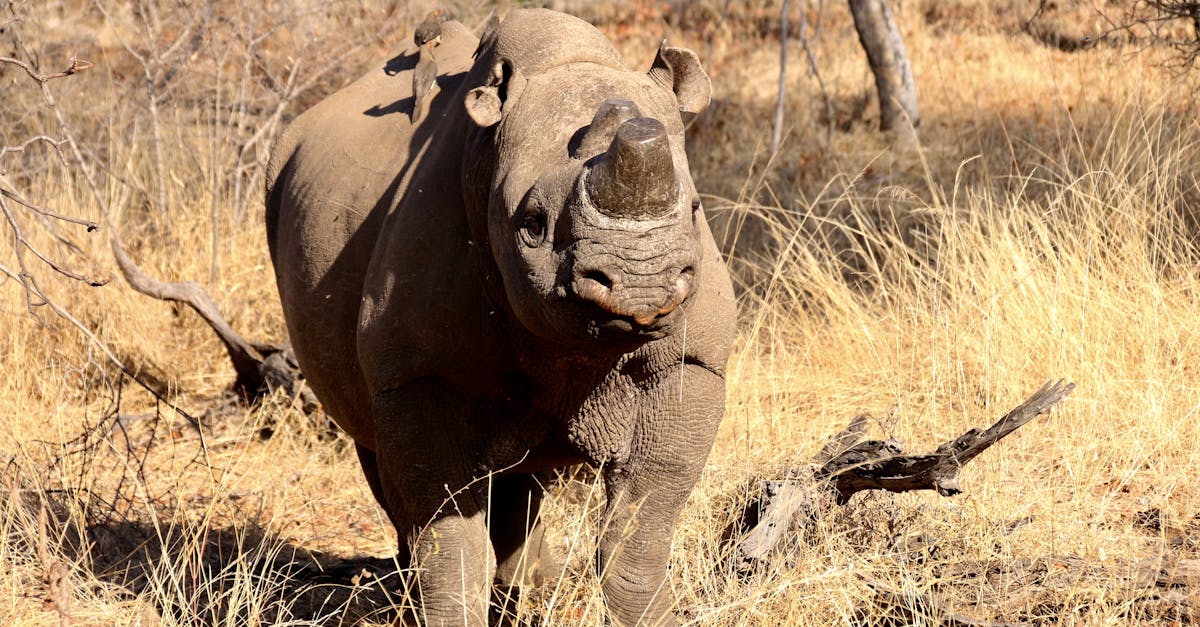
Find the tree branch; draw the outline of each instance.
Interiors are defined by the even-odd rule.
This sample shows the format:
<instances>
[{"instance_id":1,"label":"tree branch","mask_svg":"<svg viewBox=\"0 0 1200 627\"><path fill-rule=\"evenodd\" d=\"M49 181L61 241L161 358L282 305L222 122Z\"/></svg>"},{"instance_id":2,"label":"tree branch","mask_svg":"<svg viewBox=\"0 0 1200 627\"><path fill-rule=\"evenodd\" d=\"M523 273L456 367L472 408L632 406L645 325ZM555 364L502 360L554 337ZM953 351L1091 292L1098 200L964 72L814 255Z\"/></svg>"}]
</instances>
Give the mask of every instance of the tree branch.
<instances>
[{"instance_id":1,"label":"tree branch","mask_svg":"<svg viewBox=\"0 0 1200 627\"><path fill-rule=\"evenodd\" d=\"M156 299L182 303L193 309L218 336L224 345L236 373L235 389L249 402L254 403L271 390L282 387L290 395L299 394L305 411L310 413L318 407L317 401L310 390L301 384L302 376L288 343L281 346L252 344L239 335L226 320L211 297L203 287L193 282L173 283L161 281L146 274L131 260L114 229L110 239L113 255L125 279L135 291Z\"/></svg>"}]
</instances>

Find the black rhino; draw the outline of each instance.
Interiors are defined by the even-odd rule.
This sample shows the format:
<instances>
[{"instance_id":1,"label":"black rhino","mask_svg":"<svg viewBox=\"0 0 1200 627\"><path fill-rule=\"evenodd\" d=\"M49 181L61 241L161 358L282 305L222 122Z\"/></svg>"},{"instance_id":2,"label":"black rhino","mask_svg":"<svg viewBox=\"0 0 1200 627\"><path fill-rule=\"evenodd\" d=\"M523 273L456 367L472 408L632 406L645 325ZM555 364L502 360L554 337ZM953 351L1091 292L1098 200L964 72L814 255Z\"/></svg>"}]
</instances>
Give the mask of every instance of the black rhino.
<instances>
[{"instance_id":1,"label":"black rhino","mask_svg":"<svg viewBox=\"0 0 1200 627\"><path fill-rule=\"evenodd\" d=\"M548 10L516 10L479 40L457 21L445 22L436 56L437 90L416 125L411 122L413 53L398 57L301 114L284 133L268 169L266 223L279 291L297 359L325 409L354 440L366 479L399 533L401 558L414 566L426 624L485 624L491 586L558 574L536 517L542 494L535 473L584 462L599 468L606 488L608 522L599 541L598 564L609 615L619 625L676 623L665 575L675 522L703 467L724 411L725 369L734 328L735 308L730 280L706 223L684 151L684 123L709 103L710 84L693 51L662 45L648 73L630 70L606 38L584 21Z\"/></svg>"}]
</instances>

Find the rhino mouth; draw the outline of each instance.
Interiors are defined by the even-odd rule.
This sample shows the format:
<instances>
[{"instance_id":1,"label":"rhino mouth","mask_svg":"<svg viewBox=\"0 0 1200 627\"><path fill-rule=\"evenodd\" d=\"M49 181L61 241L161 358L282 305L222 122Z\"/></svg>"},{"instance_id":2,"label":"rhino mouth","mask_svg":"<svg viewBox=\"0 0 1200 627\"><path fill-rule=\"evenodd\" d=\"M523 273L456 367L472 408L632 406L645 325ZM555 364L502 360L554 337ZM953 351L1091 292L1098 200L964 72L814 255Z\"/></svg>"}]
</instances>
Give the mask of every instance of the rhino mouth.
<instances>
[{"instance_id":1,"label":"rhino mouth","mask_svg":"<svg viewBox=\"0 0 1200 627\"><path fill-rule=\"evenodd\" d=\"M585 268L577 269L565 292L570 300L577 306L592 334L608 332L631 333L637 335L660 335L673 319L693 290L695 271L691 266L669 273L675 278L667 280L666 276L657 276L651 281L638 281L622 274Z\"/></svg>"},{"instance_id":2,"label":"rhino mouth","mask_svg":"<svg viewBox=\"0 0 1200 627\"><path fill-rule=\"evenodd\" d=\"M679 273L668 288L632 289L616 283L606 274L594 271L584 271L573 281L572 290L577 298L592 305L616 318L629 320L636 327L648 327L672 313L689 295L695 271L688 267ZM621 293L634 291L651 292L650 296L638 293L639 299Z\"/></svg>"}]
</instances>

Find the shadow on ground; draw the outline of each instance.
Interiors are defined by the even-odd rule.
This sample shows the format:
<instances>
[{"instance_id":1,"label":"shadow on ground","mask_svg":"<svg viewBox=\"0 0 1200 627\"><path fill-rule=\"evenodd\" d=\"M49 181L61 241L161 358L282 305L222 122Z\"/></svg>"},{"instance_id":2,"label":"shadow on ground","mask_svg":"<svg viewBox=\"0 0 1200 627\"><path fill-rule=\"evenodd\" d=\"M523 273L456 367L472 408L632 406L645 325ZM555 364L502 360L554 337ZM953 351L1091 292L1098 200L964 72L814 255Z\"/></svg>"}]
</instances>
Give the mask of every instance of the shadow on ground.
<instances>
[{"instance_id":1,"label":"shadow on ground","mask_svg":"<svg viewBox=\"0 0 1200 627\"><path fill-rule=\"evenodd\" d=\"M91 547L88 557L97 579L122 587L136 595L155 599L159 613L183 622L198 620L212 624L229 622L276 623L299 621L314 625L355 623L367 620L386 624L397 620L397 607L411 606L404 592L405 583L393 560L363 556L344 558L309 551L254 525L208 529L201 524L160 527L140 522L121 522L91 526L86 532Z\"/></svg>"}]
</instances>

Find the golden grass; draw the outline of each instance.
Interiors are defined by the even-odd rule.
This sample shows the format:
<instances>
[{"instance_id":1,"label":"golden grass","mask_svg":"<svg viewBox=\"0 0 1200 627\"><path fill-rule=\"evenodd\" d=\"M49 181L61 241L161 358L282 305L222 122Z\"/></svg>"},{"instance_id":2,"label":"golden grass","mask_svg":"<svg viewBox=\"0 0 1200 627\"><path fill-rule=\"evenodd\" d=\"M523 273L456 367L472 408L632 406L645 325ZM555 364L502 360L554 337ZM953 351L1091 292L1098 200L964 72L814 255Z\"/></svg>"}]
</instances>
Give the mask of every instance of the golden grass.
<instances>
[{"instance_id":1,"label":"golden grass","mask_svg":"<svg viewBox=\"0 0 1200 627\"><path fill-rule=\"evenodd\" d=\"M1119 575L1130 563L1163 555L1194 558L1200 543L1200 272L1196 238L1200 128L1195 123L1195 79L1163 68L1163 51L1100 47L1072 54L1042 47L1010 25L971 21L994 13L982 1L933 10L919 2L899 13L919 85L923 117L921 146L904 151L872 128L871 82L842 6L828 7L815 49L838 127L825 146L820 97L797 46L790 60L792 126L782 152L767 156L778 43L770 35L702 28L707 21L671 35L698 49L713 70L716 103L692 132L692 165L743 287L738 348L730 364L728 413L700 484L679 526L671 571L681 613L696 625L846 624L875 597L870 580L913 593L939 591L946 607L976 619L1103 625L1160 624L1190 612L1187 593L1133 589ZM26 309L25 292L10 278L0 283L0 624L338 624L341 620L390 617L382 605L406 602L394 579L353 589L313 575L338 560L389 555L396 538L363 481L347 441L304 417L285 398L257 410L220 410L222 390L233 380L219 344L191 313L132 294L118 279L98 289L65 279L32 261L41 285L143 379L201 420L204 437L118 371L103 352L42 306L42 325ZM280 76L304 36L374 31L364 23L396 19L390 43L406 37L402 19L350 6L291 15L290 26L259 47L263 69L245 68L238 27L267 29L269 10L246 2L178 69L189 80L175 83L160 105L161 178L140 67L118 42L136 37L136 14L103 19L97 37L77 52L103 62L97 69L50 84L100 183L93 194L79 165L62 166L43 145L0 165L42 207L103 222L105 205L139 264L168 280L204 281L234 325L253 340L284 336L255 194L263 144L237 154L275 103L264 75ZM1035 420L963 470L964 495L865 494L796 535L788 551L742 578L728 572L722 537L757 480L804 464L827 438L860 411L875 416L873 436L894 435L919 450L987 424L1050 378L1069 377L1078 390L1049 415ZM568 559L568 577L529 593L514 607L518 624L597 624L603 611L593 572L596 514L603 498L589 474L553 488L545 514ZM52 114L24 78L7 68L1 145L41 132L61 136ZM91 23L82 2L42 12L20 27L46 55L76 43L68 27ZM64 231L82 247L84 255L57 245L26 217L34 240L84 274L113 275L103 232ZM641 15L605 17L632 63L644 65L663 29ZM374 41L293 101L293 108L357 75L387 44ZM164 2L159 8L164 43L184 21ZM984 577L1025 567L1030 577ZM0 264L15 267L9 237Z\"/></svg>"}]
</instances>

